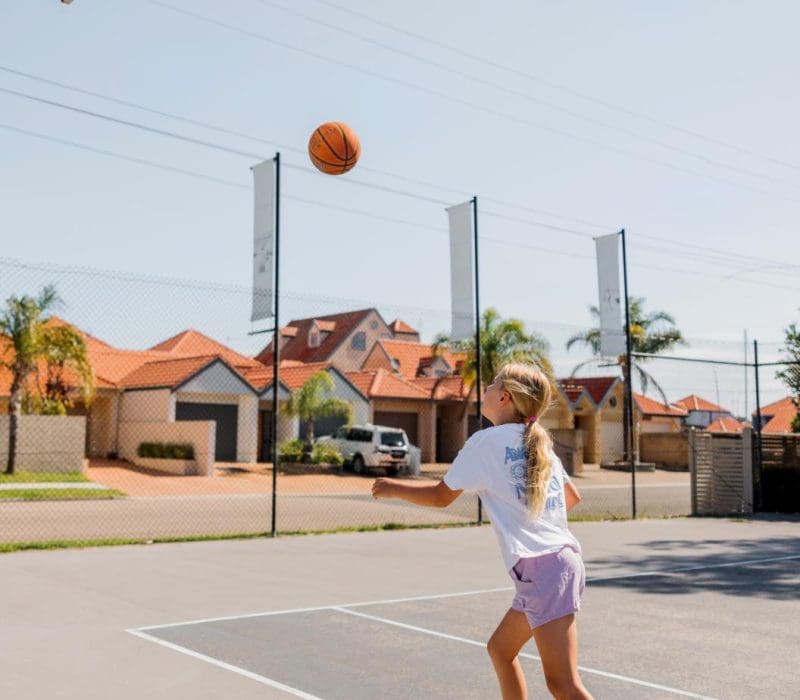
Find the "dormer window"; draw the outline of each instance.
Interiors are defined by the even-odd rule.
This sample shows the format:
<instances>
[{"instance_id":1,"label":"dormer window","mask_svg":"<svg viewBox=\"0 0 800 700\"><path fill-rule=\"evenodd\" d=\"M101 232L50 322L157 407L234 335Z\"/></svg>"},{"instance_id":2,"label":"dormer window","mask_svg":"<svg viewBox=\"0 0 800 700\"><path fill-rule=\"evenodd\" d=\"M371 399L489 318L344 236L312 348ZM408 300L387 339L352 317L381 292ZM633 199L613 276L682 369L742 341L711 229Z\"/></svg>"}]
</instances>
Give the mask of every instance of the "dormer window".
<instances>
[{"instance_id":1,"label":"dormer window","mask_svg":"<svg viewBox=\"0 0 800 700\"><path fill-rule=\"evenodd\" d=\"M399 371L400 369L400 363L398 359L396 358L391 358L391 366L394 371Z\"/></svg>"},{"instance_id":2,"label":"dormer window","mask_svg":"<svg viewBox=\"0 0 800 700\"><path fill-rule=\"evenodd\" d=\"M351 348L355 350L366 350L366 332L359 332L354 334L351 341Z\"/></svg>"},{"instance_id":3,"label":"dormer window","mask_svg":"<svg viewBox=\"0 0 800 700\"><path fill-rule=\"evenodd\" d=\"M313 330L309 335L309 347L314 348L319 347L320 343L320 334L317 330Z\"/></svg>"}]
</instances>

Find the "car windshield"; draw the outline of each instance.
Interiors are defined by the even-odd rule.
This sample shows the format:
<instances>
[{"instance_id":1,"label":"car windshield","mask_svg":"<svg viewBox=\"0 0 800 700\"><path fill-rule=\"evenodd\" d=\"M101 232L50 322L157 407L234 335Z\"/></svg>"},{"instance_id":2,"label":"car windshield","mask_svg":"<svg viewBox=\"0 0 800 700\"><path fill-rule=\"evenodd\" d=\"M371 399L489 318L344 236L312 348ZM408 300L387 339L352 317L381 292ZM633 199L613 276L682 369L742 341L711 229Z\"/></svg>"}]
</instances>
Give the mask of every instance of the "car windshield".
<instances>
[{"instance_id":1,"label":"car windshield","mask_svg":"<svg viewBox=\"0 0 800 700\"><path fill-rule=\"evenodd\" d=\"M403 434L399 432L382 432L380 435L382 445L394 447L404 447L406 444Z\"/></svg>"}]
</instances>

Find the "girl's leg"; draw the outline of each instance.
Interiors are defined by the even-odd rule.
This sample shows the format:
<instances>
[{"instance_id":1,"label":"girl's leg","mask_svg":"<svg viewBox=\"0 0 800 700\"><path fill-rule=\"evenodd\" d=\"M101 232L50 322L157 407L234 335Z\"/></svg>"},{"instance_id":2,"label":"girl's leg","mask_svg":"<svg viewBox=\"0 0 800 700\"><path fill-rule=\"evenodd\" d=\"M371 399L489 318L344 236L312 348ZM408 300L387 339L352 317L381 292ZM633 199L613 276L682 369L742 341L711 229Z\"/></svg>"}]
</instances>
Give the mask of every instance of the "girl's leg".
<instances>
[{"instance_id":1,"label":"girl's leg","mask_svg":"<svg viewBox=\"0 0 800 700\"><path fill-rule=\"evenodd\" d=\"M546 683L553 697L559 700L592 700L592 697L583 685L578 673L577 662L577 632L575 614L571 613L535 628L533 633L542 662Z\"/></svg>"},{"instance_id":2,"label":"girl's leg","mask_svg":"<svg viewBox=\"0 0 800 700\"><path fill-rule=\"evenodd\" d=\"M523 645L530 639L533 634L527 619L523 613L509 609L492 635L487 645L487 649L495 669L500 686L503 700L527 700L527 688L520 662L517 656Z\"/></svg>"}]
</instances>

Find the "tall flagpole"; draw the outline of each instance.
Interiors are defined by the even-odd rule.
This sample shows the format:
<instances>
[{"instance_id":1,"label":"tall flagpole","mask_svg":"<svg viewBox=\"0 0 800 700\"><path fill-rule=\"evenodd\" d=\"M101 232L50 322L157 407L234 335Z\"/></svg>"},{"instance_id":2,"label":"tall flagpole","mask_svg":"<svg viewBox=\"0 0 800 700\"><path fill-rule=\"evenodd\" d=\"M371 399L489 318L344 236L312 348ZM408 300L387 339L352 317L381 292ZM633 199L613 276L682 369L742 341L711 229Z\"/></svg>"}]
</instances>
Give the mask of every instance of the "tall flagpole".
<instances>
[{"instance_id":1,"label":"tall flagpole","mask_svg":"<svg viewBox=\"0 0 800 700\"><path fill-rule=\"evenodd\" d=\"M632 489L632 518L636 519L637 512L636 507L636 490L635 437L634 432L632 379L633 375L632 360L632 341L631 334L627 266L626 241L625 228L620 231L622 243L623 273L625 302L626 336L626 365L627 373L625 390L627 409L625 418L627 422L628 432L628 444L625 448L628 450L631 467Z\"/></svg>"},{"instance_id":2,"label":"tall flagpole","mask_svg":"<svg viewBox=\"0 0 800 700\"><path fill-rule=\"evenodd\" d=\"M474 266L475 288L475 303L476 325L475 331L476 339L476 371L477 375L476 379L477 389L477 419L478 430L482 429L483 420L481 409L482 404L481 401L481 351L480 312L479 277L479 263L478 218L478 201L476 195L472 199L474 243ZM482 523L482 502L478 496L478 523Z\"/></svg>"},{"instance_id":3,"label":"tall flagpole","mask_svg":"<svg viewBox=\"0 0 800 700\"><path fill-rule=\"evenodd\" d=\"M279 367L280 337L279 310L279 284L280 214L280 153L276 152L274 157L275 167L275 235L274 239L275 261L274 302L273 368L273 406L271 422L272 496L271 529L271 536L276 537L276 518L278 455L278 417Z\"/></svg>"}]
</instances>

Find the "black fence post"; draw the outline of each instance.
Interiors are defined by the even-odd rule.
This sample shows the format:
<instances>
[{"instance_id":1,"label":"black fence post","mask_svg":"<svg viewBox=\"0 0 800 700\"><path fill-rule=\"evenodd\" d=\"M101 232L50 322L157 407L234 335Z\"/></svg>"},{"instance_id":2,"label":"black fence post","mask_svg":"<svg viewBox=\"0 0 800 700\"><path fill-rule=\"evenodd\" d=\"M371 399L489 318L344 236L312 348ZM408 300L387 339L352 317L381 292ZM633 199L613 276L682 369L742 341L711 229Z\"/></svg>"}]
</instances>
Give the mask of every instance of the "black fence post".
<instances>
[{"instance_id":1,"label":"black fence post","mask_svg":"<svg viewBox=\"0 0 800 700\"><path fill-rule=\"evenodd\" d=\"M756 418L755 445L753 465L753 492L754 512L760 512L763 508L762 475L763 456L762 447L762 421L760 395L759 373L758 342L754 339L754 363L755 383L756 405Z\"/></svg>"}]
</instances>

